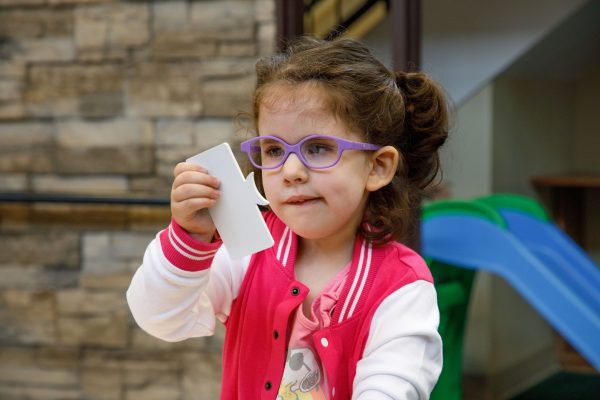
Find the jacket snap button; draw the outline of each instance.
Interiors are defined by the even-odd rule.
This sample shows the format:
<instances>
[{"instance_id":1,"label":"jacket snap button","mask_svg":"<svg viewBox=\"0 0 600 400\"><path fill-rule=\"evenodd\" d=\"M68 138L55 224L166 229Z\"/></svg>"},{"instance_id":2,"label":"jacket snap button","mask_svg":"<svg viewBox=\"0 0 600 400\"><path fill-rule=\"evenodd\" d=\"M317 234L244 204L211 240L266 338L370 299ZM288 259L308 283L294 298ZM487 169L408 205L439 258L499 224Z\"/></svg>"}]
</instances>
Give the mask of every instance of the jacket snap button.
<instances>
[{"instance_id":1,"label":"jacket snap button","mask_svg":"<svg viewBox=\"0 0 600 400\"><path fill-rule=\"evenodd\" d=\"M322 338L321 341L321 345L324 347L328 347L329 344L327 339L326 338Z\"/></svg>"},{"instance_id":2,"label":"jacket snap button","mask_svg":"<svg viewBox=\"0 0 600 400\"><path fill-rule=\"evenodd\" d=\"M277 330L274 330L273 335L274 339L278 339L279 335L279 334Z\"/></svg>"},{"instance_id":3,"label":"jacket snap button","mask_svg":"<svg viewBox=\"0 0 600 400\"><path fill-rule=\"evenodd\" d=\"M270 381L267 381L265 384L265 388L266 390L270 390L272 387L272 385Z\"/></svg>"},{"instance_id":4,"label":"jacket snap button","mask_svg":"<svg viewBox=\"0 0 600 400\"><path fill-rule=\"evenodd\" d=\"M291 293L293 296L297 296L300 292L300 291L297 287L293 287L295 288L292 288Z\"/></svg>"}]
</instances>

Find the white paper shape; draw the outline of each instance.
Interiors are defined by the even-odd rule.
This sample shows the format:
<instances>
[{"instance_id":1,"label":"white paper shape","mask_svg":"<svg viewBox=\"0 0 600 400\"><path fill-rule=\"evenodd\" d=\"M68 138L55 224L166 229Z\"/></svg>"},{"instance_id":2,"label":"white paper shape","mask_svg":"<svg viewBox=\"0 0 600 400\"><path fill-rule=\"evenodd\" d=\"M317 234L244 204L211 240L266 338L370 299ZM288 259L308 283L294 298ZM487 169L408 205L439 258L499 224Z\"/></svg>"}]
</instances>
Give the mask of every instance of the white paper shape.
<instances>
[{"instance_id":1,"label":"white paper shape","mask_svg":"<svg viewBox=\"0 0 600 400\"><path fill-rule=\"evenodd\" d=\"M245 180L228 142L219 145L187 159L187 162L199 165L205 168L209 174L220 180L220 197L215 204L208 210L231 258L238 259L273 246L274 241L256 204L268 205L268 201L261 195L255 185L253 171Z\"/></svg>"}]
</instances>

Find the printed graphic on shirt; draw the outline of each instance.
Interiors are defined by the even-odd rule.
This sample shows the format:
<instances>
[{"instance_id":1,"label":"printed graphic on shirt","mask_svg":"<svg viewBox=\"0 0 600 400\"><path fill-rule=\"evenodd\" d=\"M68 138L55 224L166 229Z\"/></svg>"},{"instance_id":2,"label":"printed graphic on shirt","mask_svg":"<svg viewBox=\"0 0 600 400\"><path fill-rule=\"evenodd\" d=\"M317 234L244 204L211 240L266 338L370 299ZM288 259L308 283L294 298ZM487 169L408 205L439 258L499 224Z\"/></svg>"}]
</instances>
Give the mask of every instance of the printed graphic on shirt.
<instances>
[{"instance_id":1,"label":"printed graphic on shirt","mask_svg":"<svg viewBox=\"0 0 600 400\"><path fill-rule=\"evenodd\" d=\"M320 366L313 353L310 348L298 348L289 350L282 380L278 393L277 400L326 400L325 394L322 387L322 375Z\"/></svg>"}]
</instances>

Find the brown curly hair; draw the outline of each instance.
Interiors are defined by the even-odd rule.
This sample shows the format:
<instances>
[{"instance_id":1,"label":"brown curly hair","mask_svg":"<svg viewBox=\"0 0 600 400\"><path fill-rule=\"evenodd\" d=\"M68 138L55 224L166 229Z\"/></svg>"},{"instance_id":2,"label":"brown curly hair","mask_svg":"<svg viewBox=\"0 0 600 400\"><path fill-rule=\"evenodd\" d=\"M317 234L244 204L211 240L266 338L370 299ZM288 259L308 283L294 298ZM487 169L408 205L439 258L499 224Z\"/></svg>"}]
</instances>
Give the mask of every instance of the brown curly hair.
<instances>
[{"instance_id":1,"label":"brown curly hair","mask_svg":"<svg viewBox=\"0 0 600 400\"><path fill-rule=\"evenodd\" d=\"M257 125L260 106L269 88L279 84L294 85L313 83L325 88L330 95L329 104L332 112L352 129L362 133L365 141L383 146L390 145L395 147L400 155L399 165L391 182L384 187L370 194L365 215L367 224L375 228L367 230L365 225L358 228L363 236L377 243L384 243L392 239L405 240L415 227L411 225L413 210L419 206L423 192L434 180L440 169L438 149L446 140L448 132L448 108L444 92L430 77L420 72L392 72L373 56L368 47L356 40L346 39L327 41L307 37L303 37L290 44L285 52L260 59L256 65L257 83L254 95L253 110L254 130L258 130ZM262 191L261 174L256 173L257 183Z\"/></svg>"}]
</instances>

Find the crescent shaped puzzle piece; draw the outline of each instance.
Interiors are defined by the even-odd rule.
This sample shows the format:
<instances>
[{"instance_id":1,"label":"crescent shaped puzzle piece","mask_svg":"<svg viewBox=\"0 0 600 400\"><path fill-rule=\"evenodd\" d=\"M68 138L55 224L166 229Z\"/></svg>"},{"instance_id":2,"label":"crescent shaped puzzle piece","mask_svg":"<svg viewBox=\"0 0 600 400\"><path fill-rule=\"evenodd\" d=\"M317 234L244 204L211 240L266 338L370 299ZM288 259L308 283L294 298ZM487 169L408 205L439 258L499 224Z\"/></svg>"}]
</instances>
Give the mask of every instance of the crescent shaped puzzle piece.
<instances>
[{"instance_id":1,"label":"crescent shaped puzzle piece","mask_svg":"<svg viewBox=\"0 0 600 400\"><path fill-rule=\"evenodd\" d=\"M208 211L231 258L238 259L273 246L274 241L268 229L257 204L268 205L268 201L260 194L255 185L253 172L244 178L231 149L228 143L223 143L187 159L186 161L204 167L210 175L214 176L220 180L220 197L214 205Z\"/></svg>"},{"instance_id":2,"label":"crescent shaped puzzle piece","mask_svg":"<svg viewBox=\"0 0 600 400\"><path fill-rule=\"evenodd\" d=\"M259 205L265 206L269 204L268 200L266 200L258 190L256 187L254 177L254 172L252 172L246 177L246 181L245 181L247 189L251 195L255 198L255 203Z\"/></svg>"}]
</instances>

